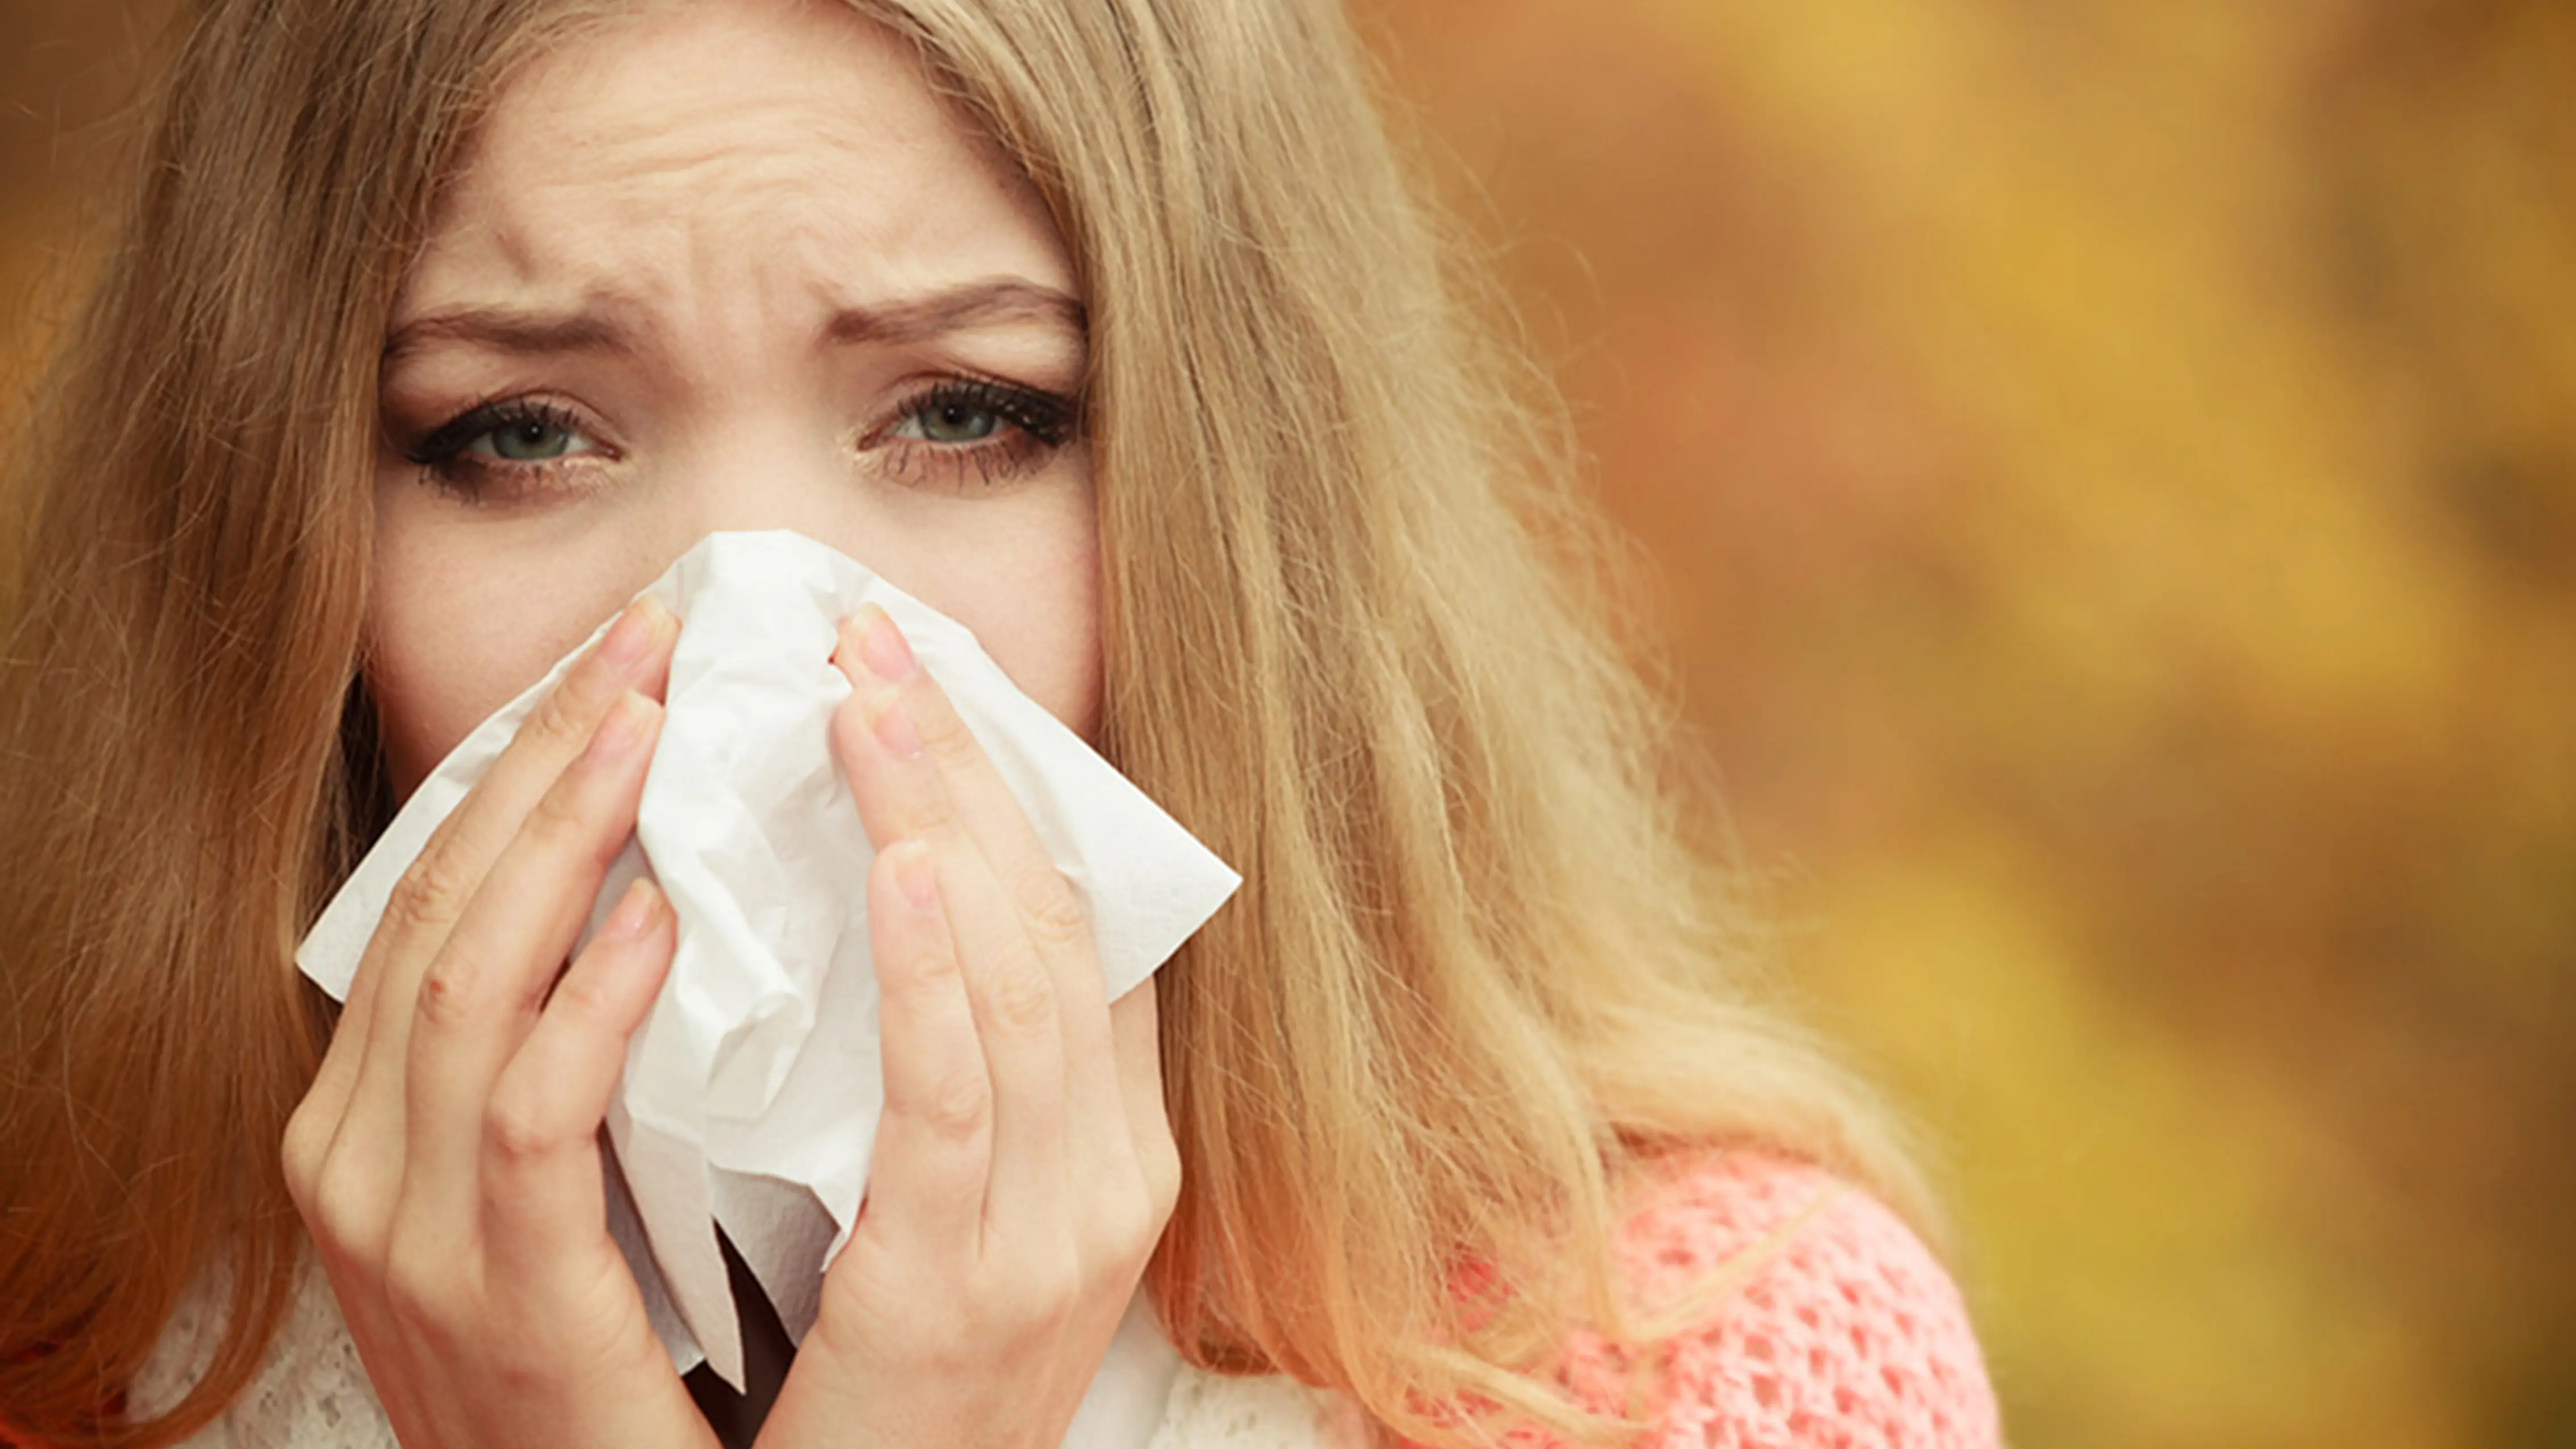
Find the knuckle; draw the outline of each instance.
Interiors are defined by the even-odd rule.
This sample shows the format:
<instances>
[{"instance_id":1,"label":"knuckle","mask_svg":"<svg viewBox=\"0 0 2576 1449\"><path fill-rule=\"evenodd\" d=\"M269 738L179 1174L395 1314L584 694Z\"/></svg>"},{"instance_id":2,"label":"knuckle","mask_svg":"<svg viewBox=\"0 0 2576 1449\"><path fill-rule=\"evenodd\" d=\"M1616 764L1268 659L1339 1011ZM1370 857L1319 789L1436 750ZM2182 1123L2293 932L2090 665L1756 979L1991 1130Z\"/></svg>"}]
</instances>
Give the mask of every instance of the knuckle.
<instances>
[{"instance_id":1,"label":"knuckle","mask_svg":"<svg viewBox=\"0 0 2576 1449\"><path fill-rule=\"evenodd\" d=\"M856 689L834 709L829 721L827 736L846 767L848 760L865 757L864 745L870 731L866 691Z\"/></svg>"},{"instance_id":2,"label":"knuckle","mask_svg":"<svg viewBox=\"0 0 2576 1449\"><path fill-rule=\"evenodd\" d=\"M616 994L599 972L584 970L566 971L554 984L545 1007L549 1014L561 1013L580 1023L595 1023L615 1014Z\"/></svg>"},{"instance_id":3,"label":"knuckle","mask_svg":"<svg viewBox=\"0 0 2576 1449\"><path fill-rule=\"evenodd\" d=\"M959 834L957 818L953 803L944 789L933 787L918 790L906 803L902 812L907 818L905 822L906 833L934 841Z\"/></svg>"},{"instance_id":4,"label":"knuckle","mask_svg":"<svg viewBox=\"0 0 2576 1449\"><path fill-rule=\"evenodd\" d=\"M434 1256L411 1247L399 1238L388 1248L382 1279L382 1289L387 1309L398 1321L415 1331L433 1331L448 1321L450 1308L449 1295L456 1275L453 1265L436 1261Z\"/></svg>"},{"instance_id":5,"label":"knuckle","mask_svg":"<svg viewBox=\"0 0 2576 1449\"><path fill-rule=\"evenodd\" d=\"M283 1179L291 1200L301 1213L311 1200L329 1144L332 1124L324 1120L309 1100L290 1116L281 1140L280 1157Z\"/></svg>"},{"instance_id":6,"label":"knuckle","mask_svg":"<svg viewBox=\"0 0 2576 1449\"><path fill-rule=\"evenodd\" d=\"M925 752L944 766L951 767L973 762L980 754L981 746L953 707L934 694L935 687L925 682L904 701Z\"/></svg>"},{"instance_id":7,"label":"knuckle","mask_svg":"<svg viewBox=\"0 0 2576 1449\"><path fill-rule=\"evenodd\" d=\"M566 1146L563 1134L542 1105L518 1094L496 1095L485 1109L481 1144L488 1166L504 1172L546 1159Z\"/></svg>"},{"instance_id":8,"label":"knuckle","mask_svg":"<svg viewBox=\"0 0 2576 1449\"><path fill-rule=\"evenodd\" d=\"M319 1249L345 1257L362 1257L370 1239L367 1232L368 1224L344 1204L322 1197L303 1210L302 1216L308 1235Z\"/></svg>"},{"instance_id":9,"label":"knuckle","mask_svg":"<svg viewBox=\"0 0 2576 1449\"><path fill-rule=\"evenodd\" d=\"M963 970L953 951L938 941L916 942L899 956L903 969L885 973L879 988L888 995L902 995L922 1001L937 1000L941 995L960 989Z\"/></svg>"},{"instance_id":10,"label":"knuckle","mask_svg":"<svg viewBox=\"0 0 2576 1449\"><path fill-rule=\"evenodd\" d=\"M434 849L424 852L400 878L388 898L380 935L389 930L398 937L414 935L439 940L463 910L479 881L462 868L449 849Z\"/></svg>"},{"instance_id":11,"label":"knuckle","mask_svg":"<svg viewBox=\"0 0 2576 1449\"><path fill-rule=\"evenodd\" d=\"M1041 1034L1053 1027L1058 1007L1052 978L1033 949L1022 943L1007 947L985 981L987 1008L994 1028L1018 1039Z\"/></svg>"},{"instance_id":12,"label":"knuckle","mask_svg":"<svg viewBox=\"0 0 2576 1449\"><path fill-rule=\"evenodd\" d=\"M294 1204L309 1236L321 1249L346 1252L361 1241L361 1225L345 1200L333 1197L322 1179L307 1182L302 1192L293 1194Z\"/></svg>"},{"instance_id":13,"label":"knuckle","mask_svg":"<svg viewBox=\"0 0 2576 1449\"><path fill-rule=\"evenodd\" d=\"M526 741L547 752L566 752L579 748L584 742L604 701L593 697L607 693L593 677L600 671L578 665L535 708L512 743L513 748Z\"/></svg>"},{"instance_id":14,"label":"knuckle","mask_svg":"<svg viewBox=\"0 0 2576 1449\"><path fill-rule=\"evenodd\" d=\"M309 1181L309 1189L315 1203L327 1211L355 1200L371 1185L371 1176L354 1161L351 1154L326 1151L318 1158Z\"/></svg>"},{"instance_id":15,"label":"knuckle","mask_svg":"<svg viewBox=\"0 0 2576 1449\"><path fill-rule=\"evenodd\" d=\"M311 1236L322 1245L346 1252L360 1249L376 1236L375 1187L369 1175L344 1155L334 1154L319 1166L308 1186L307 1201L298 1205Z\"/></svg>"},{"instance_id":16,"label":"knuckle","mask_svg":"<svg viewBox=\"0 0 2576 1449\"><path fill-rule=\"evenodd\" d=\"M452 949L442 952L420 981L415 1006L422 1023L440 1029L456 1027L473 1020L480 1006L482 972L478 963L468 954Z\"/></svg>"},{"instance_id":17,"label":"knuckle","mask_svg":"<svg viewBox=\"0 0 2576 1449\"><path fill-rule=\"evenodd\" d=\"M1041 855L1019 869L1014 889L1027 930L1042 949L1072 949L1090 944L1091 921L1080 896L1052 862Z\"/></svg>"},{"instance_id":18,"label":"knuckle","mask_svg":"<svg viewBox=\"0 0 2576 1449\"><path fill-rule=\"evenodd\" d=\"M988 1123L992 1107L990 1085L979 1070L952 1071L926 1091L914 1108L914 1115L937 1139L959 1144L974 1139Z\"/></svg>"},{"instance_id":19,"label":"knuckle","mask_svg":"<svg viewBox=\"0 0 2576 1449\"><path fill-rule=\"evenodd\" d=\"M580 772L568 772L540 797L523 825L523 835L540 849L549 851L578 852L595 832L587 792L579 788Z\"/></svg>"}]
</instances>

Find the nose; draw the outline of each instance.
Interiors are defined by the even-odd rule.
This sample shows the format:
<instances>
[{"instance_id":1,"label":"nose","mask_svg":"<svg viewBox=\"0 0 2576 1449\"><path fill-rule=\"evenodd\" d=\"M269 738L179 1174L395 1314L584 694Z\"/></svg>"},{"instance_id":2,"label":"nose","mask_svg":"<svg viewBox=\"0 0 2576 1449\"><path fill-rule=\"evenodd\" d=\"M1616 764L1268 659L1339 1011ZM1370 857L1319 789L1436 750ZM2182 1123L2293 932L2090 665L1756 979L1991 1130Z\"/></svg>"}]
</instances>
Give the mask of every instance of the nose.
<instances>
[{"instance_id":1,"label":"nose","mask_svg":"<svg viewBox=\"0 0 2576 1449\"><path fill-rule=\"evenodd\" d=\"M651 536L666 564L710 533L785 529L825 542L881 573L898 564L899 530L889 501L858 477L848 445L828 423L763 411L710 430L702 440L666 456L667 476L653 480Z\"/></svg>"}]
</instances>

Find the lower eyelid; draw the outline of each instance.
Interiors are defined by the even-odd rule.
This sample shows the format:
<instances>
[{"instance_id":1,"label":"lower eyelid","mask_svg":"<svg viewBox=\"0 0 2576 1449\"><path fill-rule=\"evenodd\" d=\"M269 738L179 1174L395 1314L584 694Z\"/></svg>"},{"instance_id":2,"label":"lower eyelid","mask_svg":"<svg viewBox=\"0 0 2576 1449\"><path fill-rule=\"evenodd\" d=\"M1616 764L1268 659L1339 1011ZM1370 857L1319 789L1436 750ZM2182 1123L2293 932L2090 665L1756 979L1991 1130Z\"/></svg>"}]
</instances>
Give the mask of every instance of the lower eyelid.
<instances>
[{"instance_id":1,"label":"lower eyelid","mask_svg":"<svg viewBox=\"0 0 2576 1449\"><path fill-rule=\"evenodd\" d=\"M589 454L522 464L466 451L446 460L421 466L422 479L431 486L471 503L502 506L552 495L571 500L609 487L602 463Z\"/></svg>"},{"instance_id":2,"label":"lower eyelid","mask_svg":"<svg viewBox=\"0 0 2576 1449\"><path fill-rule=\"evenodd\" d=\"M986 442L968 445L949 445L908 438L884 438L864 451L885 457L885 467L900 487L960 492L1001 487L1040 472L1062 453L1064 446L1051 444L1010 423L1011 432Z\"/></svg>"}]
</instances>

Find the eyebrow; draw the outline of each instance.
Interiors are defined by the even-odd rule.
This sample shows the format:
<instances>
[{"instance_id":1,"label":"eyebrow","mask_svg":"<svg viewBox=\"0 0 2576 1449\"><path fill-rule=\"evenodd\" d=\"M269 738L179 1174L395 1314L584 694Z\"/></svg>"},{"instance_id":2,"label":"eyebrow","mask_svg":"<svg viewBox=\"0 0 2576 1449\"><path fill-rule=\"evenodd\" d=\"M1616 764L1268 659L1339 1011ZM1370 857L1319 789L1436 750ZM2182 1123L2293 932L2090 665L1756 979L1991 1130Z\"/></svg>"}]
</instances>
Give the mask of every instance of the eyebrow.
<instances>
[{"instance_id":1,"label":"eyebrow","mask_svg":"<svg viewBox=\"0 0 2576 1449\"><path fill-rule=\"evenodd\" d=\"M917 298L839 310L827 325L824 336L833 344L906 344L966 328L1022 321L1046 322L1087 339L1087 314L1082 302L1056 289L1008 278L976 282Z\"/></svg>"},{"instance_id":2,"label":"eyebrow","mask_svg":"<svg viewBox=\"0 0 2576 1449\"><path fill-rule=\"evenodd\" d=\"M381 361L391 363L437 342L458 342L512 354L535 356L592 353L630 353L636 350L631 332L618 320L603 309L561 313L523 310L504 306L470 306L424 315L391 331L381 354Z\"/></svg>"},{"instance_id":3,"label":"eyebrow","mask_svg":"<svg viewBox=\"0 0 2576 1449\"><path fill-rule=\"evenodd\" d=\"M1087 311L1081 302L1059 290L1014 278L977 281L917 297L837 309L822 330L824 339L834 345L911 343L969 328L1021 321L1045 322L1088 342ZM389 335L380 358L388 364L437 342L466 343L516 355L539 356L596 353L629 354L639 350L634 332L616 315L625 307L595 304L572 312L542 312L502 306L467 306L429 314L401 325Z\"/></svg>"}]
</instances>

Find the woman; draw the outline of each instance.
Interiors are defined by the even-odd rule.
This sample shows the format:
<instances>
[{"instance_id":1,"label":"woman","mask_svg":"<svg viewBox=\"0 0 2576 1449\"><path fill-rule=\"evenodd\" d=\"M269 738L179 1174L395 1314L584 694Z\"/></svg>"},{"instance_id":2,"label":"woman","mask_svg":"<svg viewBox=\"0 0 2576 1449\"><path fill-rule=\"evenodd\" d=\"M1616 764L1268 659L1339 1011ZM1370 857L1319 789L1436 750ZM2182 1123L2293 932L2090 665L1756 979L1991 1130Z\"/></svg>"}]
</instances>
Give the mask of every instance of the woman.
<instances>
[{"instance_id":1,"label":"woman","mask_svg":"<svg viewBox=\"0 0 2576 1449\"><path fill-rule=\"evenodd\" d=\"M686 6L542 0L209 0L177 53L125 230L53 373L28 463L0 807L8 970L0 1404L18 1432L54 1446L271 1433L332 1377L295 1356L352 1349L377 1402L328 1404L415 1444L710 1443L601 1228L595 1135L623 1043L668 962L669 918L646 892L547 989L632 810L673 623L640 608L578 669L416 868L336 1018L294 976L291 945L393 804L470 728L708 530L789 526L832 544L973 629L1009 674L1246 875L1245 890L1144 991L1104 1004L1066 889L883 618L851 620L837 660L855 686L833 738L880 853L867 889L886 1004L887 1109L866 1213L762 1432L764 1442L1054 1443L1141 1274L1169 1337L1200 1369L1322 1389L1346 1432L1466 1444L1507 1426L1595 1442L1991 1442L1993 1409L1953 1289L1899 1218L1928 1225L1926 1195L1879 1107L1746 997L1722 901L1660 804L1654 709L1545 552L1568 534L1543 407L1463 309L1371 111L1355 46L1330 0L711 0ZM190 1392L156 1387L176 1314L222 1325Z\"/></svg>"}]
</instances>

